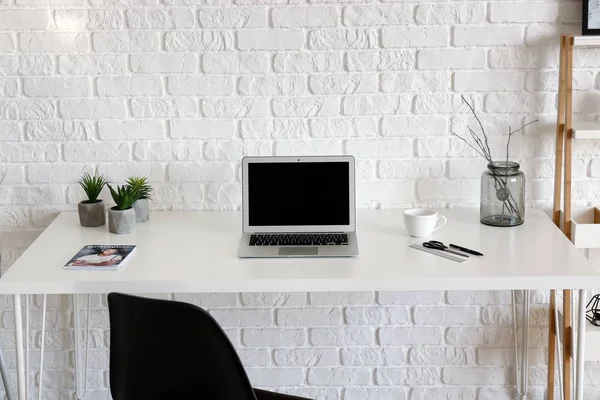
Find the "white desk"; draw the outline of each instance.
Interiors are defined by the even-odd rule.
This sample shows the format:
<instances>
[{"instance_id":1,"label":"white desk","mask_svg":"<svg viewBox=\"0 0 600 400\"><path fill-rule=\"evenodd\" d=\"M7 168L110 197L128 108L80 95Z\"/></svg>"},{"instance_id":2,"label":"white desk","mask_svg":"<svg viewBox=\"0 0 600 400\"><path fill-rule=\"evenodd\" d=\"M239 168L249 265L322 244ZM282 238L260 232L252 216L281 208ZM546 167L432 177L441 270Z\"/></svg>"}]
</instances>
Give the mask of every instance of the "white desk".
<instances>
[{"instance_id":1,"label":"white desk","mask_svg":"<svg viewBox=\"0 0 600 400\"><path fill-rule=\"evenodd\" d=\"M241 215L233 212L154 212L147 223L138 224L135 234L117 235L108 232L107 227L93 228L80 227L76 212L61 213L0 280L0 294L106 293L110 291L158 293L314 291L461 290L488 290L574 288L580 289L600 287L600 277L580 253L540 210L528 210L525 225L513 228L496 228L480 224L478 209L449 209L440 211L450 220L446 226L434 234L433 238L448 243L453 243L481 251L486 257L470 257L469 261L461 264L409 248L408 245L425 241L409 237L403 226L402 210L358 211L358 235L360 254L358 258L260 259L237 259L241 227ZM88 244L138 244L136 254L118 273L107 271L66 271L61 268L80 248Z\"/></svg>"},{"instance_id":2,"label":"white desk","mask_svg":"<svg viewBox=\"0 0 600 400\"><path fill-rule=\"evenodd\" d=\"M241 214L233 212L153 212L149 222L137 225L137 232L129 235L111 235L106 227L84 228L79 225L77 214L72 212L61 213L0 280L0 294L14 294L19 386L19 400L24 400L24 375L21 303L21 294L53 294L104 293L112 291L142 293L327 291L477 290L554 289L588 289L600 287L600 275L541 210L527 210L525 225L513 228L496 228L479 224L479 209L448 209L439 211L449 219L448 224L431 238L448 243L453 243L481 251L485 257L470 257L469 261L461 264L407 247L424 241L408 237L403 227L402 210L377 210L359 211L357 220L360 254L357 258L261 259L240 259L236 257L241 229ZM66 271L61 268L80 248L88 244L138 244L137 252L120 271Z\"/></svg>"}]
</instances>

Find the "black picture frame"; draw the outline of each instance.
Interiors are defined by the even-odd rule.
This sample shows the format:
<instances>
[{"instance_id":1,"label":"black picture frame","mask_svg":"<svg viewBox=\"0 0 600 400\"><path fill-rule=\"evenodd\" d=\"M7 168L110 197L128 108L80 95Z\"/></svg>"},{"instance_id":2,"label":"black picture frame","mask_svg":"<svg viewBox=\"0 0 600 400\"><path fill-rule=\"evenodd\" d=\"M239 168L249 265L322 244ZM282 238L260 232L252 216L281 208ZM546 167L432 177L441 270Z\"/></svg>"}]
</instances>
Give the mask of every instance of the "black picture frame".
<instances>
[{"instance_id":1,"label":"black picture frame","mask_svg":"<svg viewBox=\"0 0 600 400\"><path fill-rule=\"evenodd\" d=\"M589 27L589 3L592 1L599 1L597 0L582 0L582 35L589 36L596 35L600 35L600 26L597 28Z\"/></svg>"}]
</instances>

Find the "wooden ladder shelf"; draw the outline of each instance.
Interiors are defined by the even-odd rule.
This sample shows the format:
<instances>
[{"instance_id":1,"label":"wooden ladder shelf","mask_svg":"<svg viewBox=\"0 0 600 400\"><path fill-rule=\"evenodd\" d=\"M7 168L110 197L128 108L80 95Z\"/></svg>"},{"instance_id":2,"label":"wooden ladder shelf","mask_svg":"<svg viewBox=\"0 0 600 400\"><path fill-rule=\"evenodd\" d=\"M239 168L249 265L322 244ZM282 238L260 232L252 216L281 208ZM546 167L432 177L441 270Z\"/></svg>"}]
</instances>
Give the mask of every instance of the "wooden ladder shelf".
<instances>
[{"instance_id":1,"label":"wooden ladder shelf","mask_svg":"<svg viewBox=\"0 0 600 400\"><path fill-rule=\"evenodd\" d=\"M571 241L573 241L572 222L572 149L573 139L589 139L600 138L600 122L573 122L573 47L588 46L600 47L600 37L586 36L575 36L567 34L562 34L560 40L560 53L558 99L558 112L556 128L556 142L553 217L553 221ZM571 400L573 388L571 378L574 358L573 339L573 315L571 315L571 304L573 300L573 294L571 290L563 290L562 303L562 325L562 350L563 357L562 368L563 375L562 384L564 400ZM547 396L548 400L554 400L555 369L557 337L555 310L558 305L556 291L552 290L550 295L549 308L548 367ZM583 371L583 359L577 359L575 379L575 400L582 399L583 374L578 371ZM564 193L564 206L561 210L561 201Z\"/></svg>"}]
</instances>

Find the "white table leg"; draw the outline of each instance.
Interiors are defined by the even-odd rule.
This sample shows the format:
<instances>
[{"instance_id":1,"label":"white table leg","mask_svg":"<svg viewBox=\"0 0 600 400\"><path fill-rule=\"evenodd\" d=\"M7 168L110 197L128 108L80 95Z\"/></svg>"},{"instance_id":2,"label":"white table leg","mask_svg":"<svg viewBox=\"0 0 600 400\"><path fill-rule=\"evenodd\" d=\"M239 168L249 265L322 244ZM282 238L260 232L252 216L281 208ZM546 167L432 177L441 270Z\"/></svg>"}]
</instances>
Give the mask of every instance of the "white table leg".
<instances>
[{"instance_id":1,"label":"white table leg","mask_svg":"<svg viewBox=\"0 0 600 400\"><path fill-rule=\"evenodd\" d=\"M40 360L39 380L38 387L38 396L39 400L43 399L42 398L43 384L44 362L44 347L45 339L46 317L46 313L47 297L45 293L43 296L42 318L41 337Z\"/></svg>"},{"instance_id":2,"label":"white table leg","mask_svg":"<svg viewBox=\"0 0 600 400\"><path fill-rule=\"evenodd\" d=\"M2 352L0 350L0 374L1 374L7 400L14 400L14 396L13 396L9 382L10 378L9 378Z\"/></svg>"},{"instance_id":3,"label":"white table leg","mask_svg":"<svg viewBox=\"0 0 600 400\"><path fill-rule=\"evenodd\" d=\"M24 294L25 308L25 329L24 333L25 353L25 397L29 400L29 390L30 386L29 381L30 354L30 317L29 319L30 311L30 303L29 294Z\"/></svg>"},{"instance_id":4,"label":"white table leg","mask_svg":"<svg viewBox=\"0 0 600 400\"><path fill-rule=\"evenodd\" d=\"M512 297L513 327L516 372L516 386L517 398L525 399L527 397L528 387L528 360L530 307L530 290L523 290L523 303L521 324L522 332L520 348L521 348L521 353L519 357L519 344L517 338L517 322L516 299L516 291L512 290Z\"/></svg>"},{"instance_id":5,"label":"white table leg","mask_svg":"<svg viewBox=\"0 0 600 400\"><path fill-rule=\"evenodd\" d=\"M26 400L26 395L25 374L26 376L23 344L23 327L21 303L21 295L16 293L13 297L14 314L15 324L16 347L17 359L17 367L18 389L18 400Z\"/></svg>"},{"instance_id":6,"label":"white table leg","mask_svg":"<svg viewBox=\"0 0 600 400\"><path fill-rule=\"evenodd\" d=\"M559 322L558 307L554 307L555 318L556 344L557 359L558 365L559 379L560 399L562 400L564 399L563 378L563 359L562 352L561 331ZM550 367L554 368L554 365Z\"/></svg>"},{"instance_id":7,"label":"white table leg","mask_svg":"<svg viewBox=\"0 0 600 400\"><path fill-rule=\"evenodd\" d=\"M90 294L87 295L86 325L85 330L86 337L85 340L85 349L83 367L83 379L81 376L81 353L80 355L81 347L80 330L81 324L79 314L79 303L77 294L73 294L74 316L75 342L75 367L76 395L77 399L84 399L87 395L88 365L89 335L90 303Z\"/></svg>"},{"instance_id":8,"label":"white table leg","mask_svg":"<svg viewBox=\"0 0 600 400\"><path fill-rule=\"evenodd\" d=\"M583 387L584 367L585 355L584 357L585 343L585 335L586 313L586 290L579 290L579 304L578 317L577 340L576 378L575 389L575 400L583 400Z\"/></svg>"},{"instance_id":9,"label":"white table leg","mask_svg":"<svg viewBox=\"0 0 600 400\"><path fill-rule=\"evenodd\" d=\"M529 365L528 360L529 338L530 312L530 290L523 290L522 332L522 341L521 368L523 376L522 383L522 390L523 392L522 397L525 398L527 394L528 390L528 377Z\"/></svg>"}]
</instances>

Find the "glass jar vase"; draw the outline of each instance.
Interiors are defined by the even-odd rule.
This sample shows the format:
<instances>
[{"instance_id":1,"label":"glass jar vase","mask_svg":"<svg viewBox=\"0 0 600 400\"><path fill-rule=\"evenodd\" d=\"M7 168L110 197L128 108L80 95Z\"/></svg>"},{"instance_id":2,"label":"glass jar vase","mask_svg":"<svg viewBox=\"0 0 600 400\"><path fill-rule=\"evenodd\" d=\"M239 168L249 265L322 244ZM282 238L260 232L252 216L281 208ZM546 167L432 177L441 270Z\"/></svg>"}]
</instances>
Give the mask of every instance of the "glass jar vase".
<instances>
[{"instance_id":1,"label":"glass jar vase","mask_svg":"<svg viewBox=\"0 0 600 400\"><path fill-rule=\"evenodd\" d=\"M496 161L488 164L488 169L482 173L481 180L480 219L481 223L488 225L505 227L516 226L523 224L525 212L525 176L518 163L510 161Z\"/></svg>"}]
</instances>

